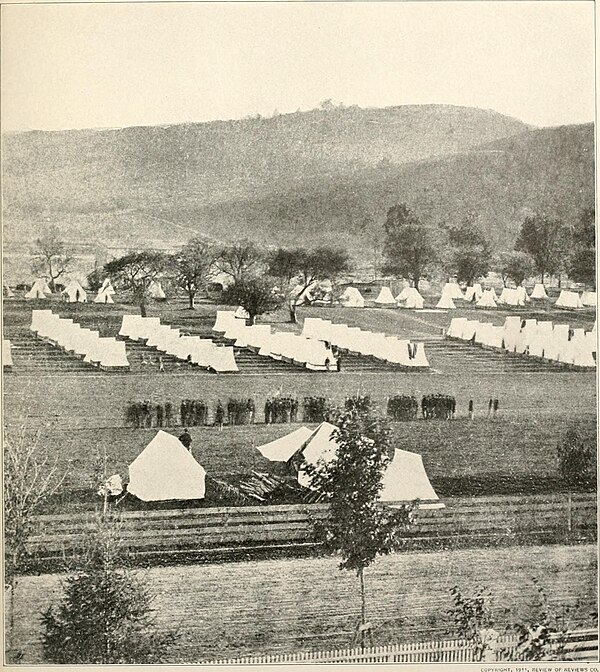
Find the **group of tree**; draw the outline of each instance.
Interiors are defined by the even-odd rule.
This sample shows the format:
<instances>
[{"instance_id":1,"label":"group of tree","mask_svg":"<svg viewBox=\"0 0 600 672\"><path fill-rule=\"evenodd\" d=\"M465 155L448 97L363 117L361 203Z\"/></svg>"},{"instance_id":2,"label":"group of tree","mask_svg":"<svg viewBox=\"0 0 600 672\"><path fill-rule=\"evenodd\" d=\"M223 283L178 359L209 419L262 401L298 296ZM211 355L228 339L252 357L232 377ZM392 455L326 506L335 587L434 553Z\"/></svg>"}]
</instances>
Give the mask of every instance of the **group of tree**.
<instances>
[{"instance_id":1,"label":"group of tree","mask_svg":"<svg viewBox=\"0 0 600 672\"><path fill-rule=\"evenodd\" d=\"M405 204L399 204L389 208L384 225L385 240L383 253L384 259L383 274L408 280L418 289L419 281L434 271L441 271L463 283L471 284L479 278L483 278L492 270L500 274L505 282L510 279L517 285L536 274L544 281L547 276L567 273L572 280L595 287L595 208L586 208L572 225L568 226L559 219L542 214L528 215L523 221L513 250L501 252L494 257L483 228L474 213L470 213L456 225L449 226L442 223L436 227Z\"/></svg>"}]
</instances>

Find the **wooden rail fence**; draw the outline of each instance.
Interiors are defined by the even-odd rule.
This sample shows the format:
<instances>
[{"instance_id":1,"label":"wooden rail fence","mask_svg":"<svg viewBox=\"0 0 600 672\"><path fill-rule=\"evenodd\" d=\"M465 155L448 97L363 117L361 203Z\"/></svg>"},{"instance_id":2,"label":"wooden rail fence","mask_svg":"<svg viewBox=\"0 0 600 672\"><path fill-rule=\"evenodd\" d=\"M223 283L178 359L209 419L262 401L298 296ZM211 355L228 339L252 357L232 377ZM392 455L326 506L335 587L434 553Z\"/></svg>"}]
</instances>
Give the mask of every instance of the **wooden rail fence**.
<instances>
[{"instance_id":1,"label":"wooden rail fence","mask_svg":"<svg viewBox=\"0 0 600 672\"><path fill-rule=\"evenodd\" d=\"M236 659L214 660L201 663L206 665L269 664L338 663L458 663L512 661L519 660L517 646L517 638L513 636L504 636L499 638L496 645L484 652L483 660L479 661L475 658L473 645L467 640L447 640L373 647L336 650L255 656ZM598 661L598 630L589 629L566 633L562 642L552 647L548 659L564 660Z\"/></svg>"},{"instance_id":2,"label":"wooden rail fence","mask_svg":"<svg viewBox=\"0 0 600 672\"><path fill-rule=\"evenodd\" d=\"M221 549L274 548L315 544L313 529L314 522L327 516L327 504L290 505L133 511L122 512L120 525L122 542L132 555L162 555L184 553L210 553ZM444 510L418 510L415 523L407 537L409 541L443 543L471 542L478 538L500 538L508 542L521 538L549 535L558 540L594 539L596 534L596 493L578 493L571 495L558 493L544 495L448 498ZM40 515L37 519L39 532L30 538L29 551L33 557L49 559L62 557L63 553L76 553L82 546L86 531L94 525L89 514Z\"/></svg>"}]
</instances>

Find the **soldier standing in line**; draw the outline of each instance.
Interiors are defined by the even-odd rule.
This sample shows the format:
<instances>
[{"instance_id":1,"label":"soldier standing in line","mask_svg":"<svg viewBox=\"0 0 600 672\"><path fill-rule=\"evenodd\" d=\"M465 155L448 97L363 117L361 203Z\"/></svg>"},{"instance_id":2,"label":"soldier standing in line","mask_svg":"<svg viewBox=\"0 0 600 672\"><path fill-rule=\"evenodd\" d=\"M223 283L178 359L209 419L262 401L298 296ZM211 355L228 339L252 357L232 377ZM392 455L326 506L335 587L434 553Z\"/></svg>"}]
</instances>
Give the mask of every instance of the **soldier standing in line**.
<instances>
[{"instance_id":1,"label":"soldier standing in line","mask_svg":"<svg viewBox=\"0 0 600 672\"><path fill-rule=\"evenodd\" d=\"M159 404L156 405L156 426L161 428L163 427L164 411L163 405L159 403Z\"/></svg>"},{"instance_id":2,"label":"soldier standing in line","mask_svg":"<svg viewBox=\"0 0 600 672\"><path fill-rule=\"evenodd\" d=\"M247 401L246 409L248 414L248 420L249 424L254 424L255 414L256 411L254 399L250 398Z\"/></svg>"},{"instance_id":3,"label":"soldier standing in line","mask_svg":"<svg viewBox=\"0 0 600 672\"><path fill-rule=\"evenodd\" d=\"M271 400L267 398L265 403L264 412L265 420L265 424L271 424L272 418L272 410L271 405L272 407Z\"/></svg>"},{"instance_id":4,"label":"soldier standing in line","mask_svg":"<svg viewBox=\"0 0 600 672\"><path fill-rule=\"evenodd\" d=\"M171 402L167 401L164 405L165 413L165 425L168 427L172 426L172 406Z\"/></svg>"},{"instance_id":5,"label":"soldier standing in line","mask_svg":"<svg viewBox=\"0 0 600 672\"><path fill-rule=\"evenodd\" d=\"M493 403L493 416L494 420L496 418L499 407L499 400L496 398Z\"/></svg>"},{"instance_id":6,"label":"soldier standing in line","mask_svg":"<svg viewBox=\"0 0 600 672\"><path fill-rule=\"evenodd\" d=\"M180 406L180 412L181 424L185 426L186 424L187 426L187 402L186 400L182 400Z\"/></svg>"},{"instance_id":7,"label":"soldier standing in line","mask_svg":"<svg viewBox=\"0 0 600 672\"><path fill-rule=\"evenodd\" d=\"M492 411L494 400L491 398L490 397L488 404L488 409L487 418L489 419L492 413Z\"/></svg>"},{"instance_id":8,"label":"soldier standing in line","mask_svg":"<svg viewBox=\"0 0 600 672\"><path fill-rule=\"evenodd\" d=\"M469 399L469 404L468 408L469 410L469 419L472 420L474 419L474 406L472 398L470 401Z\"/></svg>"},{"instance_id":9,"label":"soldier standing in line","mask_svg":"<svg viewBox=\"0 0 600 672\"><path fill-rule=\"evenodd\" d=\"M220 399L218 399L215 415L215 423L219 428L221 431L223 427L224 417L224 409Z\"/></svg>"}]
</instances>

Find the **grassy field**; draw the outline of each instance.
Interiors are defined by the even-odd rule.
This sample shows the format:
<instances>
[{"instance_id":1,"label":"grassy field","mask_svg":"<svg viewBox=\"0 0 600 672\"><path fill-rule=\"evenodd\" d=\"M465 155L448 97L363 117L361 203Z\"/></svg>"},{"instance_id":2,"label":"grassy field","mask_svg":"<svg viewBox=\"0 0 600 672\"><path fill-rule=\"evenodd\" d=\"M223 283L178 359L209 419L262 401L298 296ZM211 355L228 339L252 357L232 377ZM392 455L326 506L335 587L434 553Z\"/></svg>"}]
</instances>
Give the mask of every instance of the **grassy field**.
<instances>
[{"instance_id":1,"label":"grassy field","mask_svg":"<svg viewBox=\"0 0 600 672\"><path fill-rule=\"evenodd\" d=\"M552 479L558 477L558 464L556 454L556 438L564 429L564 418L550 419L544 414L493 420L418 421L392 424L394 446L421 454L427 471L440 496L454 494L468 495L474 493L463 489L473 486L472 480L487 492L533 491L537 480ZM60 472L68 474L62 489L67 492L90 487L95 463L100 462L106 449L109 473L120 473L126 479L128 466L156 433L157 429L122 429L106 428L71 430L55 427L40 434L41 447L52 455L58 455ZM287 434L298 425L262 425L218 429L212 428L191 428L193 454L211 476L226 479L249 473L251 469L270 470L270 464L255 447ZM595 434L595 415L587 414L579 420L593 441ZM169 429L175 435L181 430Z\"/></svg>"},{"instance_id":2,"label":"grassy field","mask_svg":"<svg viewBox=\"0 0 600 672\"><path fill-rule=\"evenodd\" d=\"M257 419L262 421L265 398L277 394L296 396L323 395L336 404L358 392L371 395L383 410L389 395L441 393L456 396L458 421L450 422L413 422L394 426L394 445L421 453L429 474L439 488L456 494L452 480L470 478L493 482L555 477L556 473L556 441L569 421L582 422L590 431L595 425L596 394L595 375L563 372L501 374L472 372L458 361L452 372L435 374L365 373L317 374L313 373L205 375L114 374L12 375L4 377L4 420L10 432L24 423L32 430L41 429L41 445L59 458L61 468L67 472L66 489L87 488L94 461L106 450L111 471L125 473L128 464L148 442L155 431L124 428L125 407L132 401L172 402L177 409L182 398L203 399L214 409L217 399L252 396L257 404ZM212 476L235 475L266 465L254 447L293 430L293 426L268 427L259 424L250 428L192 429L195 455ZM405 334L413 338L438 336L453 316L475 316L501 323L507 311L481 311L465 307L444 314L385 309L299 308L299 319L314 315L389 333ZM65 304L50 301L51 307L85 324L99 326L104 334L117 334L122 314L138 310L126 305ZM195 312L186 310L182 301L164 304L151 304L150 313L199 333L209 333L218 306L202 303ZM5 331L29 324L31 307L50 307L44 302L6 301L4 309ZM548 311L544 317L590 328L593 323L593 312ZM301 329L289 324L284 310L267 317L277 329ZM485 419L489 397L500 399L500 416L492 423ZM465 421L469 399L475 400L476 421ZM522 315L532 315L530 308Z\"/></svg>"},{"instance_id":3,"label":"grassy field","mask_svg":"<svg viewBox=\"0 0 600 672\"><path fill-rule=\"evenodd\" d=\"M340 648L350 646L359 617L360 601L355 574L340 571L334 558L304 558L144 569L145 581L157 596L154 603L159 627L179 630L180 637L167 662L187 663L252 654ZM446 610L451 606L449 591L456 584L467 594L472 594L480 587L487 587L498 630L509 623L536 617L540 612L534 577L546 592L556 613L571 607L570 626L589 625L589 617L596 609L597 587L596 547L583 545L497 549L477 549L445 552L396 554L379 559L366 573L369 620L373 623L375 644L418 641L457 636ZM44 575L20 578L15 619L17 637L24 652L23 663L41 663L39 613L59 596L61 575Z\"/></svg>"}]
</instances>

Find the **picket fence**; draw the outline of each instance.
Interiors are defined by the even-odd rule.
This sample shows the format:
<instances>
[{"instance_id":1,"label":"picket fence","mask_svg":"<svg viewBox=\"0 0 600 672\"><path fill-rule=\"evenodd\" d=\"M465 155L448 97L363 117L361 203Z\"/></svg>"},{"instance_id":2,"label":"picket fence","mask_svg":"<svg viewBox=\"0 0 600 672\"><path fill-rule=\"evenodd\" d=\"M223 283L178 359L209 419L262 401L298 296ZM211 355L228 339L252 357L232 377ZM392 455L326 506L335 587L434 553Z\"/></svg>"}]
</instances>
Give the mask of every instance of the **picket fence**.
<instances>
[{"instance_id":1,"label":"picket fence","mask_svg":"<svg viewBox=\"0 0 600 672\"><path fill-rule=\"evenodd\" d=\"M517 653L517 640L515 636L503 636L498 639L496 647L485 652L482 660L475 660L473 644L466 640L446 640L373 647L297 653L291 654L273 654L202 662L201 665L257 665L261 664L358 663L366 664L373 663L458 663L512 661L518 660ZM598 661L598 630L590 629L566 633L564 643L561 643L561 653L556 655L556 660Z\"/></svg>"}]
</instances>

